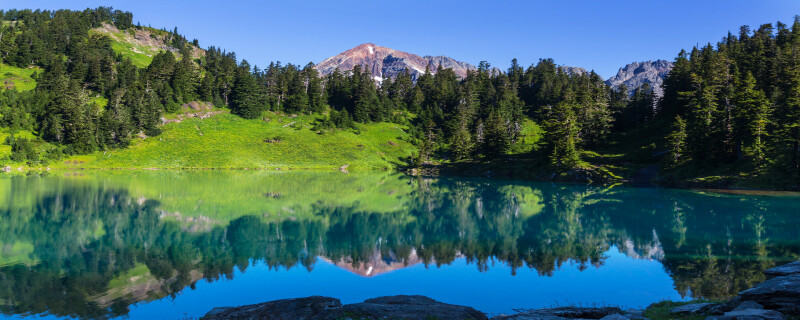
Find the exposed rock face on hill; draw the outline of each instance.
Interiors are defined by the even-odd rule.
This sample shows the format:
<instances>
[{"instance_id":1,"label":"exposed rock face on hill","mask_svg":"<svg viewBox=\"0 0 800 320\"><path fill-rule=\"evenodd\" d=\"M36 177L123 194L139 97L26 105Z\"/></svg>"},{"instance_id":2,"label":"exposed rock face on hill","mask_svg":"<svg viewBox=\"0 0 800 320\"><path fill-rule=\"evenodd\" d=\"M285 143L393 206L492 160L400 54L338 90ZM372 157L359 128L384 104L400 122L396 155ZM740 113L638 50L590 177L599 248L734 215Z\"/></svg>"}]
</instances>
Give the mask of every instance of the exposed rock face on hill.
<instances>
[{"instance_id":1,"label":"exposed rock face on hill","mask_svg":"<svg viewBox=\"0 0 800 320\"><path fill-rule=\"evenodd\" d=\"M588 72L585 68L568 66L560 66L559 69L560 69L565 73L569 75L583 75L588 73Z\"/></svg>"},{"instance_id":2,"label":"exposed rock face on hill","mask_svg":"<svg viewBox=\"0 0 800 320\"><path fill-rule=\"evenodd\" d=\"M153 56L160 51L169 51L178 54L179 50L171 45L170 40L166 32L144 27L140 29L130 29L123 31L112 25L104 22L101 27L92 29L92 32L108 36L114 41L128 45L132 52ZM188 44L192 57L198 59L205 56L205 50L191 44Z\"/></svg>"},{"instance_id":3,"label":"exposed rock face on hill","mask_svg":"<svg viewBox=\"0 0 800 320\"><path fill-rule=\"evenodd\" d=\"M351 70L357 65L361 65L372 73L373 79L379 81L384 78L393 78L404 69L408 69L414 81L425 72L427 66L434 73L438 66L453 69L459 77L465 77L468 70L477 70L475 66L443 56L421 56L380 46L370 43L366 43L327 59L316 65L316 69L321 73L326 75L334 72L337 68L342 72Z\"/></svg>"},{"instance_id":4,"label":"exposed rock face on hill","mask_svg":"<svg viewBox=\"0 0 800 320\"><path fill-rule=\"evenodd\" d=\"M672 68L674 63L664 60L635 62L620 68L617 74L606 81L607 84L613 88L617 89L620 85L625 84L631 92L643 84L648 83L654 88L654 92L657 97L663 96L663 91L661 87L663 80Z\"/></svg>"}]
</instances>

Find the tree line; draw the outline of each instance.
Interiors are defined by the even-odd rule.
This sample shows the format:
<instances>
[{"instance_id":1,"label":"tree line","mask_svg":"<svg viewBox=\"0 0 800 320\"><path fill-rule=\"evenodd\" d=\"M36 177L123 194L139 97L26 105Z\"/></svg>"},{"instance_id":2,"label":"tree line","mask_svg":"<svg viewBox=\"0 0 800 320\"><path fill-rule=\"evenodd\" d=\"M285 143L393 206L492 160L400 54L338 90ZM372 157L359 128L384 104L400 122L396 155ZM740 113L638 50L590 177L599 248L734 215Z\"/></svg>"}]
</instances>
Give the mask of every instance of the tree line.
<instances>
[{"instance_id":1,"label":"tree line","mask_svg":"<svg viewBox=\"0 0 800 320\"><path fill-rule=\"evenodd\" d=\"M730 33L714 46L710 44L680 53L664 83L664 97L659 99L647 83L638 88L610 88L597 73L559 67L552 59L543 59L525 69L515 61L503 72L484 62L461 78L453 70L430 66L415 80L407 69L395 77L376 81L364 66L321 76L310 62L305 66L275 62L263 69L236 58L236 54L211 46L199 58L191 55L198 42L162 29L172 50L159 52L145 69L135 66L127 56L113 52L111 38L88 32L107 23L132 34L143 27L132 24L132 14L104 7L79 11L42 11L20 10L0 11L0 63L23 68L38 66L36 89L28 92L0 91L0 125L14 131L29 130L57 148L37 151L27 139L7 139L16 161L33 161L127 146L133 137L159 135L162 115L179 111L182 104L197 100L210 102L246 119L258 118L265 112L321 114L316 130L358 128L354 124L387 121L405 125L419 150L414 160L418 165L432 159L462 160L503 158L520 142L523 121L530 118L541 127L542 136L534 154L556 169L567 170L580 166L582 151L602 148L614 135L656 126L664 132L651 138L670 169L732 166L756 172L790 172L793 179L800 181L800 62L797 51L800 40L800 24L766 24L753 31L744 25L737 36ZM98 104L99 97L108 101L105 106Z\"/></svg>"},{"instance_id":2,"label":"tree line","mask_svg":"<svg viewBox=\"0 0 800 320\"><path fill-rule=\"evenodd\" d=\"M750 171L776 173L797 183L800 179L800 51L800 17L796 17L792 27L780 22L775 25L765 24L754 30L742 25L737 36L730 33L715 45L708 44L702 47L695 47L689 52L681 51L675 61L675 65L664 83L665 94L658 114L672 121L672 129L667 141L669 153L667 162L675 167L688 166L706 168L724 165L730 165Z\"/></svg>"}]
</instances>

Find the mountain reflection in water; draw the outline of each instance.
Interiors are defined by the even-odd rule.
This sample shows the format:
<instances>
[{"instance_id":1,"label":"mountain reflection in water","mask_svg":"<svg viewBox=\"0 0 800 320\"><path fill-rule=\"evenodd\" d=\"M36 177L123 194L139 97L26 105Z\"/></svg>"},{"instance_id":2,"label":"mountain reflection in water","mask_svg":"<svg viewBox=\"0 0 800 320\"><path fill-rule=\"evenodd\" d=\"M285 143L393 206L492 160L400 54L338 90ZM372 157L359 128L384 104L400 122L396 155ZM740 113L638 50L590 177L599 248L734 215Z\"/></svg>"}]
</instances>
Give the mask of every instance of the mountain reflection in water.
<instances>
[{"instance_id":1,"label":"mountain reflection in water","mask_svg":"<svg viewBox=\"0 0 800 320\"><path fill-rule=\"evenodd\" d=\"M162 299L196 287L199 280L231 279L258 264L274 270L301 268L313 273L315 266L324 262L363 277L377 277L415 265L444 270L458 259L484 273L497 263L509 268L511 278L522 268L531 268L541 277L549 277L570 262L581 271L592 266L603 269L611 249L631 258L658 261L672 280L676 291L683 297L718 299L728 297L765 279L762 270L800 257L799 223L800 198L792 195L779 196L706 193L682 190L611 187L451 178L421 179L389 174L209 172L125 172L72 177L17 177L0 179L0 311L7 315L44 314L90 318L104 318L127 315L132 304Z\"/></svg>"}]
</instances>

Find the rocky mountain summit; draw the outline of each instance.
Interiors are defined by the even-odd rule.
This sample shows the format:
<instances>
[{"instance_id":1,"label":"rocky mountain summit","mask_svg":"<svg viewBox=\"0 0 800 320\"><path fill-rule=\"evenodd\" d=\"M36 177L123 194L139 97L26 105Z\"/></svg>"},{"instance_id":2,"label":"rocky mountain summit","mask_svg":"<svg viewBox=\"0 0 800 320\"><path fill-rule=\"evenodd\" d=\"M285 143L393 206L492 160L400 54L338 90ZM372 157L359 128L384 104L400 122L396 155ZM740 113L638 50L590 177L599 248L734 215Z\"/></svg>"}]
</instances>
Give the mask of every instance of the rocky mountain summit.
<instances>
[{"instance_id":1,"label":"rocky mountain summit","mask_svg":"<svg viewBox=\"0 0 800 320\"><path fill-rule=\"evenodd\" d=\"M581 75L588 74L588 72L585 68L569 66L559 66L559 69L565 73L569 75L576 75L580 76Z\"/></svg>"},{"instance_id":2,"label":"rocky mountain summit","mask_svg":"<svg viewBox=\"0 0 800 320\"><path fill-rule=\"evenodd\" d=\"M616 89L621 85L625 84L631 93L637 88L647 82L654 90L655 95L659 97L663 96L663 91L661 87L664 79L673 67L673 63L666 60L657 60L655 61L647 61L631 63L619 69L618 73L606 81L606 84Z\"/></svg>"},{"instance_id":3,"label":"rocky mountain summit","mask_svg":"<svg viewBox=\"0 0 800 320\"><path fill-rule=\"evenodd\" d=\"M399 319L416 320L435 319L446 320L469 319L478 320L489 319L485 314L470 307L447 304L422 296L411 296L402 295L368 299L361 303L342 305L339 299L317 296L294 299L287 299L237 307L220 307L212 309L202 319L316 319L323 320L346 319ZM740 293L737 297L722 303L682 303L668 310L668 319L696 319L704 317L708 320L775 320L796 319L800 312L800 261L764 271L770 279ZM515 320L650 320L646 317L660 313L650 309L659 308L664 303L657 303L644 310L631 309L626 310L616 307L578 307L572 306L542 309L519 310L514 314L496 316L490 319Z\"/></svg>"},{"instance_id":4,"label":"rocky mountain summit","mask_svg":"<svg viewBox=\"0 0 800 320\"><path fill-rule=\"evenodd\" d=\"M408 69L413 79L417 79L425 72L426 68L435 73L437 67L450 68L460 77L465 77L468 70L476 70L476 66L444 56L421 56L380 46L370 43L365 43L323 61L316 65L316 69L322 74L327 75L332 73L338 68L341 72L352 70L357 64L369 70L376 81L380 81L384 78L394 78L403 70Z\"/></svg>"}]
</instances>

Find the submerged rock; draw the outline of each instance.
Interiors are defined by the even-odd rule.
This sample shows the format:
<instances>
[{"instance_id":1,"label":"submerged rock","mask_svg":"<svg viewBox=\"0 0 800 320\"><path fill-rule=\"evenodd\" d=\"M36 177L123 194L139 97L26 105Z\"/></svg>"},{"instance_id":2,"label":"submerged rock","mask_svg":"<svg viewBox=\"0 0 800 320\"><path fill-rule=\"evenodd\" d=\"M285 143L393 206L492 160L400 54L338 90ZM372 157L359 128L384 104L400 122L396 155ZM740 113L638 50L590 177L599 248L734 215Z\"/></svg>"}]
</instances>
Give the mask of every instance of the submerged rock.
<instances>
[{"instance_id":1,"label":"submerged rock","mask_svg":"<svg viewBox=\"0 0 800 320\"><path fill-rule=\"evenodd\" d=\"M333 298L317 296L303 298L278 300L257 304L234 307L213 308L211 312L207 313L203 319L207 320L228 319L255 320L259 319L284 320L333 320L342 317L341 304L340 300Z\"/></svg>"},{"instance_id":2,"label":"submerged rock","mask_svg":"<svg viewBox=\"0 0 800 320\"><path fill-rule=\"evenodd\" d=\"M764 274L772 276L783 276L793 274L800 274L800 261L787 264L773 268L764 271Z\"/></svg>"},{"instance_id":3,"label":"submerged rock","mask_svg":"<svg viewBox=\"0 0 800 320\"><path fill-rule=\"evenodd\" d=\"M485 314L470 307L448 304L440 302L424 296L412 295L401 295L397 296L392 296L375 298L366 300L362 303L351 304L343 306L342 310L346 315L361 319L395 319L418 320L434 319L445 320L481 320L488 319Z\"/></svg>"}]
</instances>

